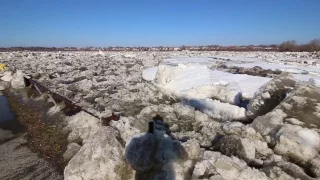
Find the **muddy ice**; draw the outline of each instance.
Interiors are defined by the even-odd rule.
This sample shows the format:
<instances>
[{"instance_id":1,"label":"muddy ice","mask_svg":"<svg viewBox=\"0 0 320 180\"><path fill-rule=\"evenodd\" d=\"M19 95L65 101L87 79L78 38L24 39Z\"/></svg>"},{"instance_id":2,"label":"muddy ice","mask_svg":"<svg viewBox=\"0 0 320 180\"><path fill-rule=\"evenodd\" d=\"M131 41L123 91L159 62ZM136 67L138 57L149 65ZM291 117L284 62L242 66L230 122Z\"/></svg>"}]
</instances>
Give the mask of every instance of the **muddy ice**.
<instances>
[{"instance_id":1,"label":"muddy ice","mask_svg":"<svg viewBox=\"0 0 320 180\"><path fill-rule=\"evenodd\" d=\"M66 127L70 132L67 138L69 144L64 156L69 162L64 171L64 179L212 179L320 179L320 138L319 79L320 67L317 53L234 52L195 52L183 51L180 52L21 52L0 53L0 62L8 64L8 68L1 76L3 87L22 88L23 79L20 74L29 75L35 80L52 91L67 98L85 110L66 119ZM101 126L101 118L109 117L113 112L120 116L119 121L111 121L107 127ZM150 133L149 121L155 122L154 132Z\"/></svg>"}]
</instances>

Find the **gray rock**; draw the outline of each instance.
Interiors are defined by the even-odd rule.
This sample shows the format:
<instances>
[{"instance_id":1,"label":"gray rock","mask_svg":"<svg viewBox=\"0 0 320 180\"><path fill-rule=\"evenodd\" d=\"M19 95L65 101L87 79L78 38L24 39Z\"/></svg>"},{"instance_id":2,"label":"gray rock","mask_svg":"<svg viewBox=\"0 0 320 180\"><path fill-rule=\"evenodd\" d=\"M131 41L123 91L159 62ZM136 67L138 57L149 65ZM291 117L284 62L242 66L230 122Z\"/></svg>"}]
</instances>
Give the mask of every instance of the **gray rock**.
<instances>
[{"instance_id":1,"label":"gray rock","mask_svg":"<svg viewBox=\"0 0 320 180\"><path fill-rule=\"evenodd\" d=\"M270 172L270 168L272 169L274 168L278 170L279 172L279 168L280 168L282 172L277 173L281 175L282 173L283 172L292 177L295 179L308 180L315 180L315 179L309 176L305 173L303 169L295 164L289 162L281 161L277 161L279 162L274 162L270 164L264 164L264 168L263 166L262 170L271 176L273 175L268 173L269 170ZM285 176L287 175L282 175ZM289 177L288 179L290 179Z\"/></svg>"},{"instance_id":2,"label":"gray rock","mask_svg":"<svg viewBox=\"0 0 320 180\"><path fill-rule=\"evenodd\" d=\"M5 89L5 84L1 82L0 83L0 91L6 90Z\"/></svg>"},{"instance_id":3,"label":"gray rock","mask_svg":"<svg viewBox=\"0 0 320 180\"><path fill-rule=\"evenodd\" d=\"M234 155L252 165L258 166L262 165L264 159L266 159L273 154L272 150L268 148L267 143L256 139L241 138L241 137L234 135L228 135L230 136L225 136L223 137L217 142L215 146L219 149L219 151L226 155L230 156Z\"/></svg>"},{"instance_id":4,"label":"gray rock","mask_svg":"<svg viewBox=\"0 0 320 180\"><path fill-rule=\"evenodd\" d=\"M200 158L201 156L201 151L199 143L194 139L192 139L182 144L183 147L185 152L186 152L187 158L191 160L196 160Z\"/></svg>"},{"instance_id":5,"label":"gray rock","mask_svg":"<svg viewBox=\"0 0 320 180\"><path fill-rule=\"evenodd\" d=\"M243 123L239 122L229 122L222 124L221 127L223 134L230 135L235 135L243 138L247 138L257 140L263 140L263 139L260 133L257 133L255 129L250 125L244 125Z\"/></svg>"},{"instance_id":6,"label":"gray rock","mask_svg":"<svg viewBox=\"0 0 320 180\"><path fill-rule=\"evenodd\" d=\"M230 156L234 155L244 160L248 163L250 163L254 161L255 159L255 148L253 142L252 142L248 139L241 138L237 136L232 135L230 136L225 136L220 139L217 145L218 145L219 151L226 155Z\"/></svg>"},{"instance_id":7,"label":"gray rock","mask_svg":"<svg viewBox=\"0 0 320 180\"><path fill-rule=\"evenodd\" d=\"M263 136L268 143L271 143L271 139L270 135L273 134L275 134L278 130L283 124L283 119L288 115L284 113L282 109L276 109L266 114L267 115L257 117L251 124L252 127Z\"/></svg>"},{"instance_id":8,"label":"gray rock","mask_svg":"<svg viewBox=\"0 0 320 180\"><path fill-rule=\"evenodd\" d=\"M68 137L68 141L71 142L77 141L80 140L85 142L86 140L87 139L98 131L101 126L100 120L83 111L80 112L72 116L68 117L67 118L68 125L67 126L71 131Z\"/></svg>"},{"instance_id":9,"label":"gray rock","mask_svg":"<svg viewBox=\"0 0 320 180\"><path fill-rule=\"evenodd\" d=\"M209 179L213 176L214 179L217 175L220 179L222 178L228 180L251 180L249 179L255 180L257 179L262 180L266 180L269 178L263 173L256 169L248 167L245 162L235 157L230 157L223 155L218 152L209 151L205 151L202 159L196 163L195 167L193 172L192 179Z\"/></svg>"},{"instance_id":10,"label":"gray rock","mask_svg":"<svg viewBox=\"0 0 320 180\"><path fill-rule=\"evenodd\" d=\"M310 163L311 167L310 170L313 174L315 177L320 178L320 155L317 156L317 157L313 159Z\"/></svg>"},{"instance_id":11,"label":"gray rock","mask_svg":"<svg viewBox=\"0 0 320 180\"><path fill-rule=\"evenodd\" d=\"M283 171L282 170L280 167L274 166L272 167L267 167L262 169L263 172L272 180L294 180L297 178L294 178L289 175Z\"/></svg>"},{"instance_id":12,"label":"gray rock","mask_svg":"<svg viewBox=\"0 0 320 180\"><path fill-rule=\"evenodd\" d=\"M118 139L121 139L118 131L111 127L102 127L99 131L86 141L77 154L71 159L69 163L66 167L64 171L64 177L66 180L81 179L103 179L107 180L112 179L117 180L130 179L134 179L134 172L128 165L125 161L124 152L124 145L120 143Z\"/></svg>"},{"instance_id":13,"label":"gray rock","mask_svg":"<svg viewBox=\"0 0 320 180\"><path fill-rule=\"evenodd\" d=\"M79 144L75 143L70 143L67 147L67 149L63 155L64 160L68 161L80 150L81 146Z\"/></svg>"}]
</instances>

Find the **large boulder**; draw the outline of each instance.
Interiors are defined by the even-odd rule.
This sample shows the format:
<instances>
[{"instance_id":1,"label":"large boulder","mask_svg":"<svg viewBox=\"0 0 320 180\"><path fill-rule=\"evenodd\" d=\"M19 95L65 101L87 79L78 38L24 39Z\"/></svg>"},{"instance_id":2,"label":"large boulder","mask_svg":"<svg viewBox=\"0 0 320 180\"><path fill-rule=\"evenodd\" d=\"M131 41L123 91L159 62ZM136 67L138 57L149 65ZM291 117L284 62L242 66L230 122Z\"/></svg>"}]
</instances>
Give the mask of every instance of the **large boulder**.
<instances>
[{"instance_id":1,"label":"large boulder","mask_svg":"<svg viewBox=\"0 0 320 180\"><path fill-rule=\"evenodd\" d=\"M68 137L68 141L71 142L77 142L81 143L86 141L86 139L87 139L98 131L101 126L100 120L97 118L83 111L80 112L67 118L68 125L67 126L71 131Z\"/></svg>"},{"instance_id":2,"label":"large boulder","mask_svg":"<svg viewBox=\"0 0 320 180\"><path fill-rule=\"evenodd\" d=\"M67 146L67 150L64 152L63 156L64 160L69 161L81 148L82 147L78 144L73 142L71 143Z\"/></svg>"},{"instance_id":3,"label":"large boulder","mask_svg":"<svg viewBox=\"0 0 320 180\"><path fill-rule=\"evenodd\" d=\"M287 93L291 89L296 85L296 81L294 79L292 75L285 73L280 75L280 76L273 79L261 87L258 92L256 92L253 98L249 103L247 107L247 114L248 118L253 119L257 118L256 117L264 115L269 112L281 103L281 101L285 98Z\"/></svg>"},{"instance_id":4,"label":"large boulder","mask_svg":"<svg viewBox=\"0 0 320 180\"><path fill-rule=\"evenodd\" d=\"M77 154L71 159L69 163L66 167L64 171L64 178L67 180L75 180L79 179L87 180L92 179L111 180L109 179L118 180L129 180L134 179L134 174L133 170L129 167L125 160L124 155L124 144L119 142L120 136L119 132L115 129L111 127L102 127L99 131L86 141Z\"/></svg>"},{"instance_id":5,"label":"large boulder","mask_svg":"<svg viewBox=\"0 0 320 180\"><path fill-rule=\"evenodd\" d=\"M201 160L196 163L195 167L193 172L192 179L214 179L237 180L258 180L256 179L262 180L266 180L269 178L263 173L256 169L250 167L243 161L233 156L231 157L225 156L218 152L209 151L205 151L203 156Z\"/></svg>"}]
</instances>

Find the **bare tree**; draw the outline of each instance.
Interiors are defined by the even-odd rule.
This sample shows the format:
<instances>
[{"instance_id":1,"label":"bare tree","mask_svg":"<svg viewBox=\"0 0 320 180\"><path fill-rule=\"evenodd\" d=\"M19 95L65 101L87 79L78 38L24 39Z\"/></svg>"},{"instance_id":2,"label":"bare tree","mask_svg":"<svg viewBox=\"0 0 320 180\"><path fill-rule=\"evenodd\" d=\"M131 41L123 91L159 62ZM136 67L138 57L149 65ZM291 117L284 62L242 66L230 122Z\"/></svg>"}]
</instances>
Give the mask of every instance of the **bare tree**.
<instances>
[{"instance_id":1,"label":"bare tree","mask_svg":"<svg viewBox=\"0 0 320 180\"><path fill-rule=\"evenodd\" d=\"M320 51L320 39L313 39L315 40L311 40L309 44L310 44L310 48L312 48L309 50L314 51Z\"/></svg>"},{"instance_id":2,"label":"bare tree","mask_svg":"<svg viewBox=\"0 0 320 180\"><path fill-rule=\"evenodd\" d=\"M284 51L292 51L290 52L295 51L297 51L297 46L296 41L292 40L290 41L286 41L280 44L279 47L279 51L283 52Z\"/></svg>"}]
</instances>

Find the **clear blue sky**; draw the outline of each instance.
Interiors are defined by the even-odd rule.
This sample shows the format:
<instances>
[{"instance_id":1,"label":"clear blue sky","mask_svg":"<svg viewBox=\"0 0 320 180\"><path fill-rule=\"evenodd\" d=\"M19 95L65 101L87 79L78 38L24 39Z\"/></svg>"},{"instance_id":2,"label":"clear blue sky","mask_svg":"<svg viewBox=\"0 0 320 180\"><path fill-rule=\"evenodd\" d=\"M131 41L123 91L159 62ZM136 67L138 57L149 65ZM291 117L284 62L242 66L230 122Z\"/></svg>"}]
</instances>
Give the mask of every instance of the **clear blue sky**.
<instances>
[{"instance_id":1,"label":"clear blue sky","mask_svg":"<svg viewBox=\"0 0 320 180\"><path fill-rule=\"evenodd\" d=\"M320 38L320 0L103 0L1 0L0 5L0 47L17 46L74 46L78 47L89 46L153 46L207 45L211 44L230 45L263 44L271 44L293 39L300 43L304 43L315 38Z\"/></svg>"}]
</instances>

